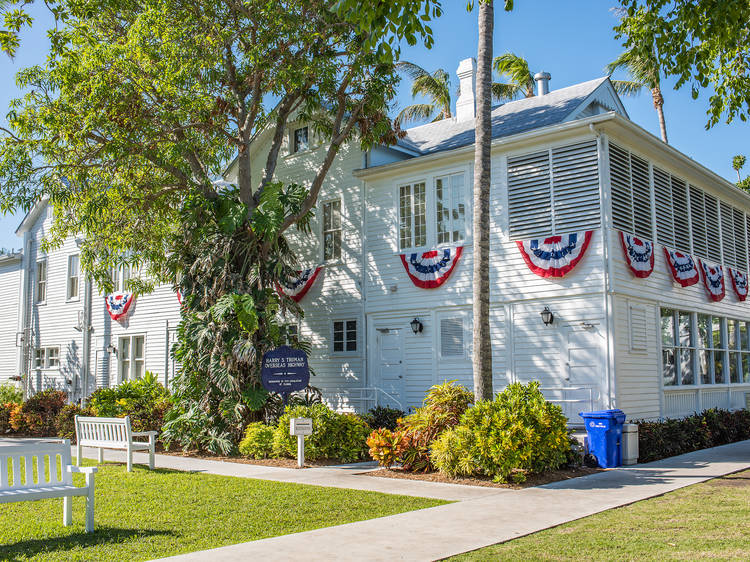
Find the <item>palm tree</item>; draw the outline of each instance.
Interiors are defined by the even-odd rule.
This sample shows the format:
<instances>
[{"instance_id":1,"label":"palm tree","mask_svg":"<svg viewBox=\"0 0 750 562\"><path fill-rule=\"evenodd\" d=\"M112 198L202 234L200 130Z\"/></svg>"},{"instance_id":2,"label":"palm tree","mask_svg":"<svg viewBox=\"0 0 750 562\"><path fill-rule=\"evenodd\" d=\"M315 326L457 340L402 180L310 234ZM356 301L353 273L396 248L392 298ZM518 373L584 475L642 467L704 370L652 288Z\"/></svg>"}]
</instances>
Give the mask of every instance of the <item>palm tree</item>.
<instances>
[{"instance_id":1,"label":"palm tree","mask_svg":"<svg viewBox=\"0 0 750 562\"><path fill-rule=\"evenodd\" d=\"M740 174L740 171L744 166L746 162L746 157L743 155L735 155L732 160L732 168L736 171L738 178L738 182L742 181Z\"/></svg>"},{"instance_id":2,"label":"palm tree","mask_svg":"<svg viewBox=\"0 0 750 562\"><path fill-rule=\"evenodd\" d=\"M663 107L664 101L660 85L660 69L653 49L649 55L644 56L632 48L625 51L614 61L607 66L606 71L611 74L618 69L625 69L629 74L632 80L613 80L612 83L618 93L622 95L636 95L644 88L650 89L654 107L658 116L662 141L668 143Z\"/></svg>"},{"instance_id":3,"label":"palm tree","mask_svg":"<svg viewBox=\"0 0 750 562\"><path fill-rule=\"evenodd\" d=\"M433 118L433 122L452 117L451 111L450 74L443 69L438 69L431 74L417 64L405 61L396 63L396 68L412 79L412 86L411 93L413 98L422 95L427 97L432 103L413 104L403 109L394 120L399 124L404 122L426 120Z\"/></svg>"},{"instance_id":4,"label":"palm tree","mask_svg":"<svg viewBox=\"0 0 750 562\"><path fill-rule=\"evenodd\" d=\"M534 79L529 67L528 61L522 57L510 52L507 52L496 57L493 62L493 68L499 75L507 77L510 81L507 83L492 83L492 94L493 98L499 101L506 100L511 100L521 95L527 98L534 97Z\"/></svg>"},{"instance_id":5,"label":"palm tree","mask_svg":"<svg viewBox=\"0 0 750 562\"><path fill-rule=\"evenodd\" d=\"M491 139L492 56L493 42L494 14L493 0L479 0L478 18L477 93L476 103L473 202L473 370L475 401L491 400L493 395L492 374L492 355L489 313L490 282L489 275L489 236L490 210L489 197L491 178Z\"/></svg>"}]
</instances>

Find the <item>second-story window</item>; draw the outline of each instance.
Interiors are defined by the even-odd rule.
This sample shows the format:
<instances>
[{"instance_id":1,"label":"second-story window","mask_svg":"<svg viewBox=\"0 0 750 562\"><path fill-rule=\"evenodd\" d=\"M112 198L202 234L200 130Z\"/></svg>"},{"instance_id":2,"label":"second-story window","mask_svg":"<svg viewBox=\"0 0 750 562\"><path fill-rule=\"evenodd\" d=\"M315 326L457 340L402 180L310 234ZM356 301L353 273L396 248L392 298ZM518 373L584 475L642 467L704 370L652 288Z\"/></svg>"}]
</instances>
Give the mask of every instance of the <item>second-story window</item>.
<instances>
[{"instance_id":1,"label":"second-story window","mask_svg":"<svg viewBox=\"0 0 750 562\"><path fill-rule=\"evenodd\" d=\"M324 261L341 259L342 220L341 222L341 200L335 200L323 204L323 231Z\"/></svg>"},{"instance_id":2,"label":"second-story window","mask_svg":"<svg viewBox=\"0 0 750 562\"><path fill-rule=\"evenodd\" d=\"M36 272L37 276L36 283L36 302L41 303L46 302L47 271L47 260L39 260L36 265Z\"/></svg>"},{"instance_id":3,"label":"second-story window","mask_svg":"<svg viewBox=\"0 0 750 562\"><path fill-rule=\"evenodd\" d=\"M68 273L67 296L68 299L77 299L79 295L79 271L80 267L78 255L72 255L68 257Z\"/></svg>"},{"instance_id":4,"label":"second-story window","mask_svg":"<svg viewBox=\"0 0 750 562\"><path fill-rule=\"evenodd\" d=\"M399 248L404 249L426 246L426 224L425 201L425 182L411 184L399 186Z\"/></svg>"},{"instance_id":5,"label":"second-story window","mask_svg":"<svg viewBox=\"0 0 750 562\"><path fill-rule=\"evenodd\" d=\"M464 173L459 173L441 177L435 179L437 244L444 244L462 241L465 237Z\"/></svg>"},{"instance_id":6,"label":"second-story window","mask_svg":"<svg viewBox=\"0 0 750 562\"><path fill-rule=\"evenodd\" d=\"M293 137L293 143L294 153L300 152L309 149L309 144L308 127L303 127L301 128L295 129Z\"/></svg>"}]
</instances>

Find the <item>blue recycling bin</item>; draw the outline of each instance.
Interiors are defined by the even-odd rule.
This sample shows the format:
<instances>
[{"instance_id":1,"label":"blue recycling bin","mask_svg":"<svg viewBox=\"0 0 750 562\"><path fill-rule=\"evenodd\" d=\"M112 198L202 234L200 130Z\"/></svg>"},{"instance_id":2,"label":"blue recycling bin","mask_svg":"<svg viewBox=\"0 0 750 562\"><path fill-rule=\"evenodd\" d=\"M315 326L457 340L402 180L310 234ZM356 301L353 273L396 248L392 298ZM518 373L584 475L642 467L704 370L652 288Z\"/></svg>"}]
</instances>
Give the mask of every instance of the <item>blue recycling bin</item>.
<instances>
[{"instance_id":1,"label":"blue recycling bin","mask_svg":"<svg viewBox=\"0 0 750 562\"><path fill-rule=\"evenodd\" d=\"M582 412L578 414L583 418L588 438L589 453L595 456L601 468L612 468L621 466L621 447L623 423L627 417L622 410L617 409L589 412Z\"/></svg>"}]
</instances>

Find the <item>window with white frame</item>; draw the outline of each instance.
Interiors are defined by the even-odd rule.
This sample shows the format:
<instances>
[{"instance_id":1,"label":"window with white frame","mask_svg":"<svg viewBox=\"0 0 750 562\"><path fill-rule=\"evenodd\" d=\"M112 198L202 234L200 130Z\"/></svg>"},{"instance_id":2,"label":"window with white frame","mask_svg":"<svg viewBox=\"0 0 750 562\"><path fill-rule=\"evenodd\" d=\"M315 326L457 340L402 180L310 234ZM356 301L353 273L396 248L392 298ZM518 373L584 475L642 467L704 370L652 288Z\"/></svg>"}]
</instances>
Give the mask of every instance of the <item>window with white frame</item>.
<instances>
[{"instance_id":1,"label":"window with white frame","mask_svg":"<svg viewBox=\"0 0 750 562\"><path fill-rule=\"evenodd\" d=\"M128 291L130 286L131 270L130 266L127 264L123 264L114 268L113 267L111 274L113 286L113 292Z\"/></svg>"},{"instance_id":2,"label":"window with white frame","mask_svg":"<svg viewBox=\"0 0 750 562\"><path fill-rule=\"evenodd\" d=\"M79 295L79 284L80 264L79 255L76 254L68 256L67 294L67 299L70 300L77 299Z\"/></svg>"},{"instance_id":3,"label":"window with white frame","mask_svg":"<svg viewBox=\"0 0 750 562\"><path fill-rule=\"evenodd\" d=\"M145 369L145 336L140 335L138 336L127 336L119 338L118 354L119 358L119 378L121 382L140 379L144 375Z\"/></svg>"},{"instance_id":4,"label":"window with white frame","mask_svg":"<svg viewBox=\"0 0 750 562\"><path fill-rule=\"evenodd\" d=\"M47 259L43 259L36 262L36 303L42 303L46 302L47 286Z\"/></svg>"},{"instance_id":5,"label":"window with white frame","mask_svg":"<svg viewBox=\"0 0 750 562\"><path fill-rule=\"evenodd\" d=\"M437 244L447 244L462 241L465 237L465 216L464 173L462 172L436 178L435 185Z\"/></svg>"},{"instance_id":6,"label":"window with white frame","mask_svg":"<svg viewBox=\"0 0 750 562\"><path fill-rule=\"evenodd\" d=\"M333 353L357 352L357 320L338 320L333 322Z\"/></svg>"},{"instance_id":7,"label":"window with white frame","mask_svg":"<svg viewBox=\"0 0 750 562\"><path fill-rule=\"evenodd\" d=\"M295 129L293 135L293 152L296 153L303 151L308 150L309 146L309 131L307 126Z\"/></svg>"},{"instance_id":8,"label":"window with white frame","mask_svg":"<svg viewBox=\"0 0 750 562\"><path fill-rule=\"evenodd\" d=\"M336 260L341 258L342 227L341 210L341 200L336 200L323 203L323 237L324 261Z\"/></svg>"},{"instance_id":9,"label":"window with white frame","mask_svg":"<svg viewBox=\"0 0 750 562\"><path fill-rule=\"evenodd\" d=\"M59 347L46 347L44 348L36 348L34 351L34 368L39 369L59 369L60 365L59 351Z\"/></svg>"},{"instance_id":10,"label":"window with white frame","mask_svg":"<svg viewBox=\"0 0 750 562\"><path fill-rule=\"evenodd\" d=\"M663 365L663 386L691 385L695 383L693 365L694 367L695 340L693 330L691 314L664 307L661 311L661 329Z\"/></svg>"},{"instance_id":11,"label":"window with white frame","mask_svg":"<svg viewBox=\"0 0 750 562\"><path fill-rule=\"evenodd\" d=\"M458 316L456 317L449 317L441 318L440 323L440 355L444 358L461 358L465 356L465 340L464 316Z\"/></svg>"},{"instance_id":12,"label":"window with white frame","mask_svg":"<svg viewBox=\"0 0 750 562\"><path fill-rule=\"evenodd\" d=\"M424 181L399 186L399 245L400 249L416 248L425 246L427 242L426 213L426 194Z\"/></svg>"}]
</instances>

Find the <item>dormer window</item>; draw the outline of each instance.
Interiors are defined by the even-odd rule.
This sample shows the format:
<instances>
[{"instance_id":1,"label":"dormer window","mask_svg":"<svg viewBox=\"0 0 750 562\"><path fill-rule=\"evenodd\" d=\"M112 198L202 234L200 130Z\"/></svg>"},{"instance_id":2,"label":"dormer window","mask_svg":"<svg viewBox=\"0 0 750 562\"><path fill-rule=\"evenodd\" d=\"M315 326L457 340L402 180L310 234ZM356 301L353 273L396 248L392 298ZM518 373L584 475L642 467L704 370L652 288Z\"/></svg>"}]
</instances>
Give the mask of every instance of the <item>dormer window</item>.
<instances>
[{"instance_id":1,"label":"dormer window","mask_svg":"<svg viewBox=\"0 0 750 562\"><path fill-rule=\"evenodd\" d=\"M293 137L293 152L296 153L303 151L308 150L309 146L309 142L308 127L304 127L295 129Z\"/></svg>"}]
</instances>

